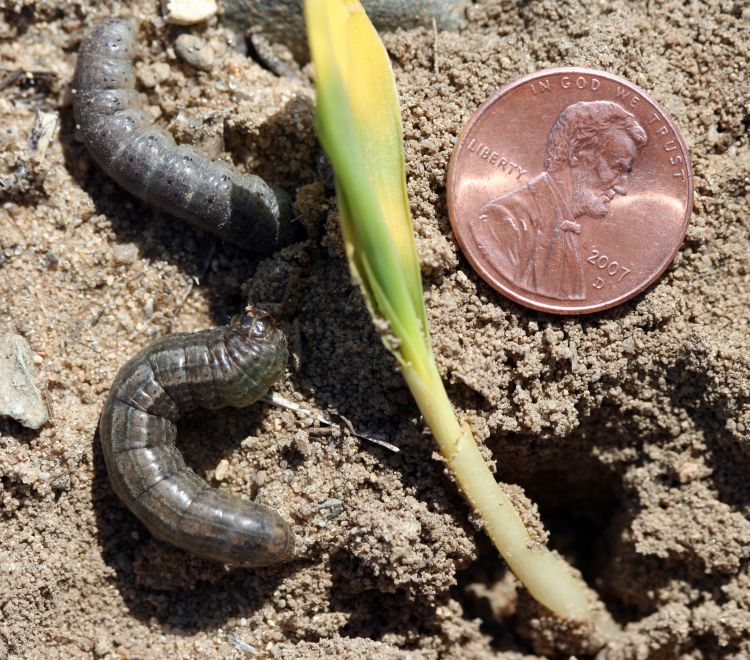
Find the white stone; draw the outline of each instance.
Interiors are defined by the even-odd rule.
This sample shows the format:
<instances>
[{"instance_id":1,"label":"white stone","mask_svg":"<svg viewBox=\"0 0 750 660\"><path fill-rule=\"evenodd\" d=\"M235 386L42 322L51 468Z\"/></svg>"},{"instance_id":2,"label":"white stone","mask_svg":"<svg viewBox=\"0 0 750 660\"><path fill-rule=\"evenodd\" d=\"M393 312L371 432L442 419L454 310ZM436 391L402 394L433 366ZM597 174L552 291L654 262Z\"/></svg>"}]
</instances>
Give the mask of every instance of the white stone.
<instances>
[{"instance_id":1,"label":"white stone","mask_svg":"<svg viewBox=\"0 0 750 660\"><path fill-rule=\"evenodd\" d=\"M229 463L226 459L222 459L218 464L215 470L215 479L218 481L224 481L229 473Z\"/></svg>"},{"instance_id":2,"label":"white stone","mask_svg":"<svg viewBox=\"0 0 750 660\"><path fill-rule=\"evenodd\" d=\"M49 411L36 384L31 350L24 338L18 335L6 334L0 338L0 416L9 416L28 428L39 429L49 418Z\"/></svg>"},{"instance_id":3,"label":"white stone","mask_svg":"<svg viewBox=\"0 0 750 660\"><path fill-rule=\"evenodd\" d=\"M124 244L119 244L114 246L112 252L113 260L119 264L131 264L138 258L138 247L133 243L126 243Z\"/></svg>"},{"instance_id":4,"label":"white stone","mask_svg":"<svg viewBox=\"0 0 750 660\"><path fill-rule=\"evenodd\" d=\"M162 0L162 12L167 22L179 25L190 25L206 21L215 15L219 9L215 0Z\"/></svg>"},{"instance_id":5,"label":"white stone","mask_svg":"<svg viewBox=\"0 0 750 660\"><path fill-rule=\"evenodd\" d=\"M204 40L197 36L189 34L181 34L175 41L174 46L175 52L178 56L189 64L197 69L206 71L211 69L213 65L215 57L215 51Z\"/></svg>"}]
</instances>

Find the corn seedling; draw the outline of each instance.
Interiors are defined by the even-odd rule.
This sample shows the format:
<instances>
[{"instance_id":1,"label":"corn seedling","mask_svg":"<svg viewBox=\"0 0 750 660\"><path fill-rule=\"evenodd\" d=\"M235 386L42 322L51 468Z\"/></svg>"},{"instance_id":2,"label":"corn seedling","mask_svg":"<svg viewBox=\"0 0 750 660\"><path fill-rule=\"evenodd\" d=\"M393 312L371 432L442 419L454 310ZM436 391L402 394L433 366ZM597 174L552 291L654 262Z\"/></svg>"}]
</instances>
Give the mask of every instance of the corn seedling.
<instances>
[{"instance_id":1,"label":"corn seedling","mask_svg":"<svg viewBox=\"0 0 750 660\"><path fill-rule=\"evenodd\" d=\"M309 41L316 74L316 133L333 166L346 253L354 280L360 285L367 305L386 347L396 357L406 381L454 477L505 561L534 598L560 617L593 626L601 638L611 637L616 628L603 610L595 613L585 584L560 556L532 540L516 509L495 480L480 453L468 424L460 423L445 390L432 351L406 185L401 119L395 83L386 50L358 0L305 0L305 10Z\"/></svg>"}]
</instances>

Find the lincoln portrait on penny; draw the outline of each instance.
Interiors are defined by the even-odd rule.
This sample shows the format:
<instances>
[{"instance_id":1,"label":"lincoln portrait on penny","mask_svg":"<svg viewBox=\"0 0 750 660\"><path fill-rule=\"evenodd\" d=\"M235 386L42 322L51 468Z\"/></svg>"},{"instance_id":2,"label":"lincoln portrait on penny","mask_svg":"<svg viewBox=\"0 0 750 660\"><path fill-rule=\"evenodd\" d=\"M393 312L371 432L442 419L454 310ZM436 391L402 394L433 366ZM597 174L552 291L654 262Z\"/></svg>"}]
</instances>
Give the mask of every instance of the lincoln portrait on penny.
<instances>
[{"instance_id":1,"label":"lincoln portrait on penny","mask_svg":"<svg viewBox=\"0 0 750 660\"><path fill-rule=\"evenodd\" d=\"M583 227L576 219L584 217L599 219L607 215L610 203L616 195L627 195L629 176L639 151L647 142L646 132L633 115L616 103L608 101L572 103L560 113L549 134L543 172L527 183L490 201L482 207L470 226L476 244L502 276L527 291L560 300L581 300L586 298L580 236Z\"/></svg>"}]
</instances>

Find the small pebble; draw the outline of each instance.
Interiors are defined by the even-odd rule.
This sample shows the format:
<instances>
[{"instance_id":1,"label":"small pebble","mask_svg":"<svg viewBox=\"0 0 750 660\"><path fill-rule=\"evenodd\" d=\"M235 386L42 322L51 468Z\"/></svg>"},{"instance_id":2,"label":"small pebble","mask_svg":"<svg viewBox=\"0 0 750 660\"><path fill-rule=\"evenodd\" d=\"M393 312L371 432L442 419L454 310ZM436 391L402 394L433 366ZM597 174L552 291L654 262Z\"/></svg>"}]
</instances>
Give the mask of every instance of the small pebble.
<instances>
[{"instance_id":1,"label":"small pebble","mask_svg":"<svg viewBox=\"0 0 750 660\"><path fill-rule=\"evenodd\" d=\"M138 80L144 87L153 88L169 79L172 73L170 65L164 62L157 62L153 64L145 66L137 71Z\"/></svg>"},{"instance_id":2,"label":"small pebble","mask_svg":"<svg viewBox=\"0 0 750 660\"><path fill-rule=\"evenodd\" d=\"M308 458L312 453L312 446L309 440L308 433L303 430L299 430L294 434L293 443L299 453Z\"/></svg>"},{"instance_id":3,"label":"small pebble","mask_svg":"<svg viewBox=\"0 0 750 660\"><path fill-rule=\"evenodd\" d=\"M24 338L18 335L6 334L0 338L0 416L10 416L27 428L38 429L49 419L49 411L36 384L31 350Z\"/></svg>"},{"instance_id":4,"label":"small pebble","mask_svg":"<svg viewBox=\"0 0 750 660\"><path fill-rule=\"evenodd\" d=\"M51 270L55 270L60 263L60 257L51 252L46 255L46 261L47 267ZM2 260L0 257L0 264Z\"/></svg>"},{"instance_id":5,"label":"small pebble","mask_svg":"<svg viewBox=\"0 0 750 660\"><path fill-rule=\"evenodd\" d=\"M218 10L216 0L162 0L162 12L166 21L169 23L180 25L190 25L206 21L215 15Z\"/></svg>"},{"instance_id":6,"label":"small pebble","mask_svg":"<svg viewBox=\"0 0 750 660\"><path fill-rule=\"evenodd\" d=\"M170 65L165 62L155 62L151 67L157 84L161 84L169 80L172 76L172 71Z\"/></svg>"},{"instance_id":7,"label":"small pebble","mask_svg":"<svg viewBox=\"0 0 750 660\"><path fill-rule=\"evenodd\" d=\"M125 244L119 244L115 246L112 251L112 256L115 263L122 264L129 264L135 262L138 256L138 248L136 244L132 243L127 243Z\"/></svg>"},{"instance_id":8,"label":"small pebble","mask_svg":"<svg viewBox=\"0 0 750 660\"><path fill-rule=\"evenodd\" d=\"M60 492L68 491L70 489L71 481L69 474L63 474L54 478L51 484L52 490L59 493Z\"/></svg>"},{"instance_id":9,"label":"small pebble","mask_svg":"<svg viewBox=\"0 0 750 660\"><path fill-rule=\"evenodd\" d=\"M212 68L215 58L215 53L212 47L199 37L191 34L181 34L176 40L174 44L175 51L178 56L193 67L197 69L206 71Z\"/></svg>"},{"instance_id":10,"label":"small pebble","mask_svg":"<svg viewBox=\"0 0 750 660\"><path fill-rule=\"evenodd\" d=\"M228 476L229 472L229 463L226 459L222 459L218 464L215 470L215 479L218 481L223 481Z\"/></svg>"},{"instance_id":11,"label":"small pebble","mask_svg":"<svg viewBox=\"0 0 750 660\"><path fill-rule=\"evenodd\" d=\"M325 512L329 518L336 518L343 512L343 501L337 498L329 498L317 506L318 511Z\"/></svg>"}]
</instances>

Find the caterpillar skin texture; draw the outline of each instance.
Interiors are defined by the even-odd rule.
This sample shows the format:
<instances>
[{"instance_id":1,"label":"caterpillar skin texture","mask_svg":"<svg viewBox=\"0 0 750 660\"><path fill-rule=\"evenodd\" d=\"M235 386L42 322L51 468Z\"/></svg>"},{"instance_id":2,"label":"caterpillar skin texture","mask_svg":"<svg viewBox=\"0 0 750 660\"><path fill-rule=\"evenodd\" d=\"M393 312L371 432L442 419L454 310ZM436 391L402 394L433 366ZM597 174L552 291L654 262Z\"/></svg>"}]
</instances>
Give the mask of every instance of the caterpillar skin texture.
<instances>
[{"instance_id":1,"label":"caterpillar skin texture","mask_svg":"<svg viewBox=\"0 0 750 660\"><path fill-rule=\"evenodd\" d=\"M138 105L133 64L136 32L135 24L128 19L112 18L99 23L81 44L74 79L74 116L82 138L93 158L118 184L142 200L214 234L248 251L266 253L291 240L294 232L290 226L291 204L285 192L269 187L260 177L239 173L227 163L212 160L190 145L178 145L167 131L152 125Z\"/></svg>"},{"instance_id":2,"label":"caterpillar skin texture","mask_svg":"<svg viewBox=\"0 0 750 660\"><path fill-rule=\"evenodd\" d=\"M170 335L146 347L120 369L104 407L100 423L100 439L109 476L115 492L155 537L210 560L245 566L262 566L281 561L292 555L294 542L291 526L275 512L265 507L211 487L187 466L175 444L177 419L185 412L197 408L245 407L260 398L282 374L288 355L285 337L267 313L255 308L245 315L233 318L228 326L196 332Z\"/></svg>"}]
</instances>

